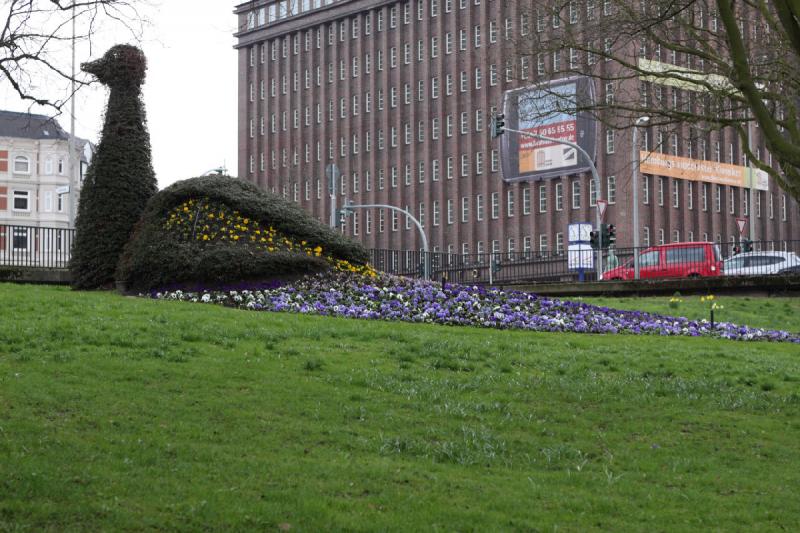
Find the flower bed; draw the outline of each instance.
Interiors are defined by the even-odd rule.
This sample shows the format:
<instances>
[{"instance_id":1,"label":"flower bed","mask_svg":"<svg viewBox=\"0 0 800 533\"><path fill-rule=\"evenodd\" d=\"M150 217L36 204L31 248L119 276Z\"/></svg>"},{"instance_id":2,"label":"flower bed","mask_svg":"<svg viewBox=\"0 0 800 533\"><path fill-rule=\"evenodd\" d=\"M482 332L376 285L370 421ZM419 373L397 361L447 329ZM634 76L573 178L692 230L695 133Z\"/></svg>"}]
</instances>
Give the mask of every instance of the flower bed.
<instances>
[{"instance_id":1,"label":"flower bed","mask_svg":"<svg viewBox=\"0 0 800 533\"><path fill-rule=\"evenodd\" d=\"M706 321L699 321L635 311L625 311L542 297L529 293L421 281L382 275L376 278L344 274L330 274L308 277L281 286L235 290L205 290L193 292L177 290L151 293L154 298L219 304L251 310L292 312L366 319L400 321L554 332L644 334L672 336L703 336L739 340L756 340L800 343L800 337L787 332L747 327L724 322L713 325Z\"/></svg>"},{"instance_id":2,"label":"flower bed","mask_svg":"<svg viewBox=\"0 0 800 533\"><path fill-rule=\"evenodd\" d=\"M296 240L280 232L271 226L262 226L258 221L242 215L239 211L229 209L224 203L204 197L199 199L190 198L171 209L163 225L164 229L174 233L185 241L197 241L202 244L224 242L233 244L249 246L261 253L288 252L302 253L308 256L324 258L334 269L344 272L350 272L375 277L376 274L372 266L353 264L346 260L336 258L324 252L322 246L309 244L306 240Z\"/></svg>"}]
</instances>

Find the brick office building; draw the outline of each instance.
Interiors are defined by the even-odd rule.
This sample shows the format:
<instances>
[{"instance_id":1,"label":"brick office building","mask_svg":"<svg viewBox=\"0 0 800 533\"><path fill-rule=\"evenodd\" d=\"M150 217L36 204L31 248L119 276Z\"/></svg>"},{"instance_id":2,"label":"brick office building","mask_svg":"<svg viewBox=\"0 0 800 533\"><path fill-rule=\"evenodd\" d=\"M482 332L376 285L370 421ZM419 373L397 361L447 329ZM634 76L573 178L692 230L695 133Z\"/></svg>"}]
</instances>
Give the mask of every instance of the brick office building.
<instances>
[{"instance_id":1,"label":"brick office building","mask_svg":"<svg viewBox=\"0 0 800 533\"><path fill-rule=\"evenodd\" d=\"M329 219L329 202L324 168L331 162L339 165L343 177L338 203L383 203L407 208L422 220L432 249L457 253L525 251L560 252L567 246L567 224L594 220L594 188L589 175L584 174L509 185L502 181L496 143L489 136L490 116L500 107L504 90L549 80L551 62L573 58L515 59L511 47L518 33L541 30L511 3L494 0L257 0L238 5L239 119L239 176L294 200L323 222ZM732 241L738 234L735 219L753 212L758 240L800 239L800 214L796 203L771 181L768 191L757 191L751 208L744 188L647 175L642 179L641 244L691 240ZM597 167L602 177L602 196L611 202L605 219L617 225L619 245L631 245L631 130L615 131L599 127ZM372 248L417 249L420 245L415 227L387 210L357 211L343 230ZM711 134L693 149L664 138L661 150L677 155L742 164L737 139L731 134ZM605 16L593 1L578 4L581 16ZM646 133L651 146L658 133L651 128Z\"/></svg>"}]
</instances>

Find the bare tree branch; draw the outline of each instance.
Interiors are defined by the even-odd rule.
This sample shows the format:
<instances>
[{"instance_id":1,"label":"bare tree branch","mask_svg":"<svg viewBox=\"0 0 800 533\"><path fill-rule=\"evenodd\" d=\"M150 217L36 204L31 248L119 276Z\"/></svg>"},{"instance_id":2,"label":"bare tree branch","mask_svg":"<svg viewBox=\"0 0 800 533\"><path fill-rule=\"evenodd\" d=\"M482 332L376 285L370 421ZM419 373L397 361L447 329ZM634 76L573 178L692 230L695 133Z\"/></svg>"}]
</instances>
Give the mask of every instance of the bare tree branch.
<instances>
[{"instance_id":1,"label":"bare tree branch","mask_svg":"<svg viewBox=\"0 0 800 533\"><path fill-rule=\"evenodd\" d=\"M527 69L520 77L530 82L584 74L594 79L598 98L582 108L610 128L629 128L639 116L649 115L655 132L668 132L689 145L738 136L742 153L758 167L770 173L785 190L800 200L800 19L800 2L793 0L520 0L519 7L528 34L510 45L508 53L516 65L525 64ZM748 129L753 123L759 128L767 151L748 146ZM565 111L575 103L564 101ZM533 64L537 75L529 74Z\"/></svg>"},{"instance_id":2,"label":"bare tree branch","mask_svg":"<svg viewBox=\"0 0 800 533\"><path fill-rule=\"evenodd\" d=\"M73 39L78 43L92 43L98 32L98 22L105 21L122 28L130 40L139 41L146 21L138 9L148 0L1 0L0 7L1 26L0 33L0 83L7 83L21 100L52 108L57 114L73 95L70 88L71 82L75 81L77 89L90 83L79 71L72 77L67 51ZM73 21L76 29L73 37Z\"/></svg>"}]
</instances>

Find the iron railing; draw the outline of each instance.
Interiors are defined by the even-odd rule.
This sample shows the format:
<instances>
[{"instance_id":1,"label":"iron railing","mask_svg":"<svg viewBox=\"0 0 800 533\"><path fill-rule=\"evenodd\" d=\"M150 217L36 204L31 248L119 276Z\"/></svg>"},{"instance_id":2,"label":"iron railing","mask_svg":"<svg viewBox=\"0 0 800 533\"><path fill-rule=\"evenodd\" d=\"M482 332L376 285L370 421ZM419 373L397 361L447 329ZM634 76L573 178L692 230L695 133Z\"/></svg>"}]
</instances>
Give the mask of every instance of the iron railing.
<instances>
[{"instance_id":1,"label":"iron railing","mask_svg":"<svg viewBox=\"0 0 800 533\"><path fill-rule=\"evenodd\" d=\"M431 277L435 280L469 284L571 282L596 280L594 265L595 255L592 251L577 252L561 251L534 251L470 254L456 254L410 250L370 249L370 263L379 271L409 277L422 277L424 261L430 261ZM800 274L800 240L759 241L749 244L738 242L713 243L708 247L698 243L677 243L640 247L640 279L647 279L705 276ZM15 267L53 269L67 269L75 233L75 229L0 224L0 267ZM603 251L603 279L634 279L633 259L635 248L630 247Z\"/></svg>"},{"instance_id":2,"label":"iron railing","mask_svg":"<svg viewBox=\"0 0 800 533\"><path fill-rule=\"evenodd\" d=\"M638 250L640 261L640 279L721 276L763 275L800 273L800 240L759 241L748 244L737 242L715 243L675 243L634 248L630 247L603 251L603 280L634 280L634 252ZM431 264L432 279L462 283L470 283L571 282L596 280L594 265L595 255L592 251L516 252L472 254L451 254L444 252L405 251L374 249L370 251L370 262L380 271L404 276L421 277L423 261L427 257Z\"/></svg>"},{"instance_id":3,"label":"iron railing","mask_svg":"<svg viewBox=\"0 0 800 533\"><path fill-rule=\"evenodd\" d=\"M74 240L75 229L0 224L0 267L15 267L53 269L66 269L69 263L72 244Z\"/></svg>"}]
</instances>

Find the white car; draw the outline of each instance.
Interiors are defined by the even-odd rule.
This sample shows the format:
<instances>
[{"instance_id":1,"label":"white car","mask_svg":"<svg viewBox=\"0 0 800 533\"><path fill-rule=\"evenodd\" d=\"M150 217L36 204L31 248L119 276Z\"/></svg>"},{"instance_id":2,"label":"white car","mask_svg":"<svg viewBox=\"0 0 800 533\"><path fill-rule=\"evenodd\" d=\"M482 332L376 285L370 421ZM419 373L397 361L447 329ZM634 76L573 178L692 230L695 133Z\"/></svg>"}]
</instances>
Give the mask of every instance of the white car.
<instances>
[{"instance_id":1,"label":"white car","mask_svg":"<svg viewBox=\"0 0 800 533\"><path fill-rule=\"evenodd\" d=\"M723 267L723 275L769 275L776 274L785 269L800 266L800 257L793 252L767 251L759 252L748 252L735 255L725 260Z\"/></svg>"}]
</instances>

